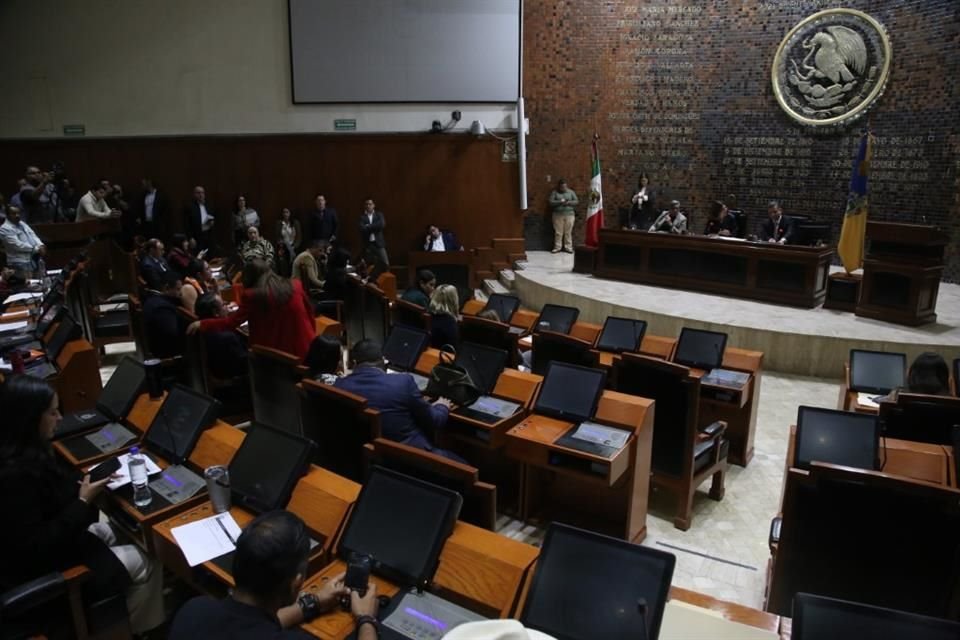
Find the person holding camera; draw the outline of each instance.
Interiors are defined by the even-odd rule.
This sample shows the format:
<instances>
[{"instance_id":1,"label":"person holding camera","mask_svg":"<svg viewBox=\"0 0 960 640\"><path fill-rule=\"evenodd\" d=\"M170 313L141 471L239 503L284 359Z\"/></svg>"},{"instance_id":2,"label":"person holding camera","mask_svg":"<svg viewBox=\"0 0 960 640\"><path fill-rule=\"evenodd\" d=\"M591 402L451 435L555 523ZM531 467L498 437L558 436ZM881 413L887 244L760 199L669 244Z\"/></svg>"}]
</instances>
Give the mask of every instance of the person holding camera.
<instances>
[{"instance_id":1,"label":"person holding camera","mask_svg":"<svg viewBox=\"0 0 960 640\"><path fill-rule=\"evenodd\" d=\"M297 627L335 609L342 598L349 598L349 609L356 619L358 640L376 640L380 624L375 620L379 605L375 583L369 583L363 595L345 588L343 573L326 582L318 589L300 591L307 576L310 537L305 525L299 517L287 511L273 511L260 515L244 529L237 541L233 567L233 576L236 587L230 596L222 600L200 596L189 601L176 613L168 636L171 640L196 638L234 640L271 638L277 640L313 638Z\"/></svg>"}]
</instances>

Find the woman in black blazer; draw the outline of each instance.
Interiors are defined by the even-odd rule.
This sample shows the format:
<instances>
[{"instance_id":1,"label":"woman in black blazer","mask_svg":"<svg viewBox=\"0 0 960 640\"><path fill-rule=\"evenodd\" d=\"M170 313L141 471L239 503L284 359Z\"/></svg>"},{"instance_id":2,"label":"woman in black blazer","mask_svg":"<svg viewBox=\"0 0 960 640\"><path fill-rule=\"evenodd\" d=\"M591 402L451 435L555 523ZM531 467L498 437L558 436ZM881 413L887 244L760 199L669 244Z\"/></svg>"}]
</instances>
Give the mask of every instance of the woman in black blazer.
<instances>
[{"instance_id":1,"label":"woman in black blazer","mask_svg":"<svg viewBox=\"0 0 960 640\"><path fill-rule=\"evenodd\" d=\"M109 526L98 522L98 510L91 504L111 478L96 482L58 461L49 444L61 418L57 394L46 381L26 375L16 375L7 379L0 389L0 512L5 514L5 523L0 529L0 589L7 589L54 571L61 571L83 564L93 572L91 578L84 583L84 595L91 603L116 594L125 594L134 633L142 633L163 622L162 571L132 545L116 545L116 538Z\"/></svg>"},{"instance_id":2,"label":"woman in black blazer","mask_svg":"<svg viewBox=\"0 0 960 640\"><path fill-rule=\"evenodd\" d=\"M458 320L459 308L459 299L456 287L447 283L436 288L431 295L429 309L431 316L431 340L430 345L435 348L441 349L446 345L450 345L456 348L459 342Z\"/></svg>"}]
</instances>

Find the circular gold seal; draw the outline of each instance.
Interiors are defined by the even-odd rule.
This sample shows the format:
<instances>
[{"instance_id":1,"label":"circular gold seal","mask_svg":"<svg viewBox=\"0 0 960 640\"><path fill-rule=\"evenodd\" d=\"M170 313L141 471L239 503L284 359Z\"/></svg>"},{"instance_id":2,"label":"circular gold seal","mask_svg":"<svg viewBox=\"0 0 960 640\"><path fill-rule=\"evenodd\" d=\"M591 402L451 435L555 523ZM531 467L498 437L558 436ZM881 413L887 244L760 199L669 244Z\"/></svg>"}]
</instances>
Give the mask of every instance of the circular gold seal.
<instances>
[{"instance_id":1,"label":"circular gold seal","mask_svg":"<svg viewBox=\"0 0 960 640\"><path fill-rule=\"evenodd\" d=\"M883 26L871 16L856 10L840 8L822 11L805 18L788 33L779 46L772 67L772 84L777 101L789 116L802 124L814 126L840 126L852 121L863 115L882 94L889 75L891 52L889 38Z\"/></svg>"}]
</instances>

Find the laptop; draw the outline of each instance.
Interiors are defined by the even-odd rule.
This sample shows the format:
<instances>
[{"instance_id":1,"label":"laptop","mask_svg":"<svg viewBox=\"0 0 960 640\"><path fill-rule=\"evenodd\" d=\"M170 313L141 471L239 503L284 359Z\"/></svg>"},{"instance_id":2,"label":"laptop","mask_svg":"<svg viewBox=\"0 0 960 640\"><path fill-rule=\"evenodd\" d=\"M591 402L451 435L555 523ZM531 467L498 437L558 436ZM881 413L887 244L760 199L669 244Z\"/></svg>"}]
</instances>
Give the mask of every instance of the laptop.
<instances>
[{"instance_id":1,"label":"laptop","mask_svg":"<svg viewBox=\"0 0 960 640\"><path fill-rule=\"evenodd\" d=\"M618 353L639 351L647 326L647 321L610 316L606 319L596 344L596 348L601 351Z\"/></svg>"},{"instance_id":2,"label":"laptop","mask_svg":"<svg viewBox=\"0 0 960 640\"><path fill-rule=\"evenodd\" d=\"M124 420L141 392L145 382L145 371L142 364L129 356L125 356L119 364L104 387L95 409L65 415L55 431L54 439L59 439L83 430L117 424Z\"/></svg>"},{"instance_id":3,"label":"laptop","mask_svg":"<svg viewBox=\"0 0 960 640\"><path fill-rule=\"evenodd\" d=\"M60 323L49 340L44 347L45 353L43 357L37 358L25 364L25 373L38 378L46 378L56 374L59 370L55 363L63 349L69 341L78 337L79 327L69 315L64 315Z\"/></svg>"},{"instance_id":4,"label":"laptop","mask_svg":"<svg viewBox=\"0 0 960 640\"><path fill-rule=\"evenodd\" d=\"M495 293L490 295L486 304L482 311L492 310L497 313L500 322L509 324L514 314L519 307L521 301L517 297L504 294Z\"/></svg>"},{"instance_id":5,"label":"laptop","mask_svg":"<svg viewBox=\"0 0 960 640\"><path fill-rule=\"evenodd\" d=\"M798 593L794 598L791 638L795 640L846 640L850 638L868 638L872 640L955 640L960 637L960 623L907 612L804 593Z\"/></svg>"},{"instance_id":6,"label":"laptop","mask_svg":"<svg viewBox=\"0 0 960 640\"><path fill-rule=\"evenodd\" d=\"M542 308L540 313L534 326L534 330L546 329L563 334L568 334L579 315L579 308L550 304L545 304Z\"/></svg>"},{"instance_id":7,"label":"laptop","mask_svg":"<svg viewBox=\"0 0 960 640\"><path fill-rule=\"evenodd\" d=\"M905 353L896 353L851 349L849 359L849 366L850 390L858 393L858 401L862 404L875 403L877 397L886 395L895 389L903 387L906 382L906 371L907 365Z\"/></svg>"},{"instance_id":8,"label":"laptop","mask_svg":"<svg viewBox=\"0 0 960 640\"><path fill-rule=\"evenodd\" d=\"M795 466L801 469L809 469L812 462L821 462L871 470L879 470L880 423L878 416L807 406L799 406L795 439Z\"/></svg>"},{"instance_id":9,"label":"laptop","mask_svg":"<svg viewBox=\"0 0 960 640\"><path fill-rule=\"evenodd\" d=\"M467 407L458 407L453 413L489 424L494 424L515 414L522 406L518 403L496 397L492 395L498 379L505 367L509 355L506 351L473 343L462 342L453 363L464 368L482 394L474 403Z\"/></svg>"},{"instance_id":10,"label":"laptop","mask_svg":"<svg viewBox=\"0 0 960 640\"><path fill-rule=\"evenodd\" d=\"M414 368L421 355L428 345L430 338L428 333L419 329L403 325L395 325L388 336L383 348L383 355L386 362L388 373L408 373L413 376L418 388L421 392L425 390L428 382L427 377L414 372Z\"/></svg>"},{"instance_id":11,"label":"laptop","mask_svg":"<svg viewBox=\"0 0 960 640\"><path fill-rule=\"evenodd\" d=\"M687 328L683 328L679 337L674 357L673 362L689 367L710 371L721 367L727 339L726 333Z\"/></svg>"},{"instance_id":12,"label":"laptop","mask_svg":"<svg viewBox=\"0 0 960 640\"><path fill-rule=\"evenodd\" d=\"M672 554L555 522L549 525L543 542L525 603L519 619L525 626L550 635L560 640L591 640L613 638L654 639L658 637L676 560Z\"/></svg>"}]
</instances>

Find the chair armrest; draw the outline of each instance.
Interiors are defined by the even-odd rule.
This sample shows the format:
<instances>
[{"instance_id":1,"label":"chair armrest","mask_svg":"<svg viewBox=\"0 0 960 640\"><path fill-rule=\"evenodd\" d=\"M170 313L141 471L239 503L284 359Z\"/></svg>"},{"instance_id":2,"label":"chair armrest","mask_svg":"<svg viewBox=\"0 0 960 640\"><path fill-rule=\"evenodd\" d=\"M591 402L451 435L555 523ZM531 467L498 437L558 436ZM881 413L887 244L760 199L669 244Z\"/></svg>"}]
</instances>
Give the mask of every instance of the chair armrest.
<instances>
[{"instance_id":1,"label":"chair armrest","mask_svg":"<svg viewBox=\"0 0 960 640\"><path fill-rule=\"evenodd\" d=\"M12 617L48 602L67 593L68 588L74 581L78 584L89 576L89 571L86 567L81 566L70 569L66 572L52 572L17 586L0 594L0 609L4 618Z\"/></svg>"},{"instance_id":2,"label":"chair armrest","mask_svg":"<svg viewBox=\"0 0 960 640\"><path fill-rule=\"evenodd\" d=\"M699 429L700 433L710 437L712 437L718 434L722 434L725 430L727 426L726 422L722 421L716 421L711 424Z\"/></svg>"},{"instance_id":3,"label":"chair armrest","mask_svg":"<svg viewBox=\"0 0 960 640\"><path fill-rule=\"evenodd\" d=\"M770 529L768 539L768 544L772 553L779 543L782 526L782 516L776 516L771 521Z\"/></svg>"}]
</instances>

